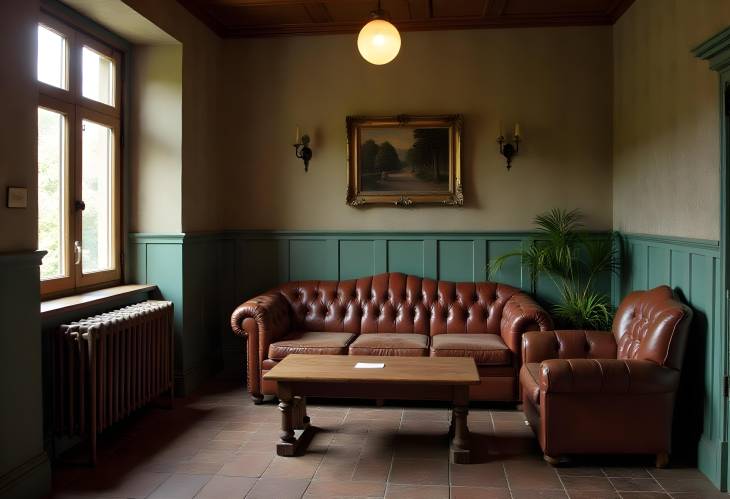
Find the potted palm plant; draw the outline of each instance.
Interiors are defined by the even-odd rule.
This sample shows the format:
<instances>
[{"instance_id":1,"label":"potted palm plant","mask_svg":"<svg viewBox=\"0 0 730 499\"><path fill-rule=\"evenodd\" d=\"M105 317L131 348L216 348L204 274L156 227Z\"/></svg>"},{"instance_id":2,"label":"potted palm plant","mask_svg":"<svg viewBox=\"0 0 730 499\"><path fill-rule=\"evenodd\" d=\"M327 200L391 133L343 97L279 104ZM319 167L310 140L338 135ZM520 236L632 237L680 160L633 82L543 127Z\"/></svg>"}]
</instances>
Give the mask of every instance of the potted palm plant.
<instances>
[{"instance_id":1,"label":"potted palm plant","mask_svg":"<svg viewBox=\"0 0 730 499\"><path fill-rule=\"evenodd\" d=\"M502 255L489 263L489 270L492 277L511 258L519 257L530 274L531 292L535 293L538 276L545 275L552 281L559 293L560 302L553 305L552 312L562 327L581 329L610 329L613 313L609 296L595 290L596 281L602 275L618 272L619 261L612 234L590 234L583 229L583 214L578 210L567 211L560 209L554 209L536 217L534 221L538 231L521 250Z\"/></svg>"}]
</instances>

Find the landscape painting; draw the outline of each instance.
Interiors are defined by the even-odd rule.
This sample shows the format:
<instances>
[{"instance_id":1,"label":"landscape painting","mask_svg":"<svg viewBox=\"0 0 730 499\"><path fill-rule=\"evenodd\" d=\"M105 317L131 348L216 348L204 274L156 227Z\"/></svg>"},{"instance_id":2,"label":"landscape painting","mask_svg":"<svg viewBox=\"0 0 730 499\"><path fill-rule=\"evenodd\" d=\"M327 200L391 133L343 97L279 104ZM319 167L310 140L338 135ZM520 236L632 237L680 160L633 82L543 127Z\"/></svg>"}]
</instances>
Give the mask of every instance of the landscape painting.
<instances>
[{"instance_id":1,"label":"landscape painting","mask_svg":"<svg viewBox=\"0 0 730 499\"><path fill-rule=\"evenodd\" d=\"M392 203L399 206L407 206L420 202L458 205L463 202L460 178L460 150L461 120L458 116L419 117L402 115L394 118L348 118L348 136L350 171L350 180L348 188L348 203L355 206L370 203Z\"/></svg>"},{"instance_id":2,"label":"landscape painting","mask_svg":"<svg viewBox=\"0 0 730 499\"><path fill-rule=\"evenodd\" d=\"M361 133L360 156L360 178L363 191L396 192L432 192L447 191L449 187L449 132L448 128L422 128L400 127L398 128L364 128Z\"/></svg>"}]
</instances>

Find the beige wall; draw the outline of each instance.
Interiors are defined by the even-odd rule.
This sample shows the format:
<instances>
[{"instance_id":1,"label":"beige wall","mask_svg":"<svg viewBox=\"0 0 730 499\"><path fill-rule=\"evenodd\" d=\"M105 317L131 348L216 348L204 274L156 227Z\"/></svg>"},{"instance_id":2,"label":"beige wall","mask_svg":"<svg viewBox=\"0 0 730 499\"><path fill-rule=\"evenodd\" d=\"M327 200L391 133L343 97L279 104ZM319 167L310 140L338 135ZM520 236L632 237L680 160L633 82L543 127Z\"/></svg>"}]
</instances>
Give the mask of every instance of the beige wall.
<instances>
[{"instance_id":1,"label":"beige wall","mask_svg":"<svg viewBox=\"0 0 730 499\"><path fill-rule=\"evenodd\" d=\"M621 231L719 240L719 111L717 74L709 70L706 62L696 59L689 50L730 24L730 2L722 0L638 0L614 26L614 179L613 205L614 227Z\"/></svg>"},{"instance_id":2,"label":"beige wall","mask_svg":"<svg viewBox=\"0 0 730 499\"><path fill-rule=\"evenodd\" d=\"M344 35L225 41L221 83L225 99L217 129L220 134L223 171L220 198L225 204L223 219L226 228L297 229L471 230L528 230L535 214L553 207L582 208L592 228L611 228L611 27L487 30L404 33L402 50L395 62L379 68L366 63L357 53L354 35ZM345 116L355 114L397 114L402 113L463 113L465 117L464 152L465 208L459 209L436 207L408 209L385 207L358 209L345 206L346 176ZM519 120L523 130L524 141L509 173L495 143L500 119L510 125ZM296 123L311 134L314 157L306 174L292 147Z\"/></svg>"},{"instance_id":3,"label":"beige wall","mask_svg":"<svg viewBox=\"0 0 730 499\"><path fill-rule=\"evenodd\" d=\"M219 130L217 115L218 103L218 69L222 40L175 0L157 0L153 2L142 0L123 0L128 5L151 21L182 44L182 128L181 227L184 232L217 230L222 228L219 215L219 166L217 137Z\"/></svg>"},{"instance_id":4,"label":"beige wall","mask_svg":"<svg viewBox=\"0 0 730 499\"><path fill-rule=\"evenodd\" d=\"M0 5L0 65L3 69L0 78L0 114L3 118L0 122L0 252L37 249L37 110L36 58L37 34L36 24L39 6L36 0L4 0ZM28 207L24 209L7 209L7 189L10 185L28 188Z\"/></svg>"},{"instance_id":5,"label":"beige wall","mask_svg":"<svg viewBox=\"0 0 730 499\"><path fill-rule=\"evenodd\" d=\"M129 151L130 184L129 197L130 213L129 228L130 232L147 232L174 233L182 231L181 211L182 146L182 46L178 44L161 46L139 45L134 46L132 57L133 65L131 91Z\"/></svg>"}]
</instances>

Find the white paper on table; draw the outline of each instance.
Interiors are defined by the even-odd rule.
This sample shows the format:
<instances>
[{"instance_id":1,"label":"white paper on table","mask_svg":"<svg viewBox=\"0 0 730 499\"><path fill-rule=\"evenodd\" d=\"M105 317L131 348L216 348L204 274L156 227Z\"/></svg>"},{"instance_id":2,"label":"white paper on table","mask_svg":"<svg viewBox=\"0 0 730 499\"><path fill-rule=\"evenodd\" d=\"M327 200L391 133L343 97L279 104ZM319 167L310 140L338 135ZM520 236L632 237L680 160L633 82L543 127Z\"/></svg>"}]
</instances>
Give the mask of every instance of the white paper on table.
<instances>
[{"instance_id":1,"label":"white paper on table","mask_svg":"<svg viewBox=\"0 0 730 499\"><path fill-rule=\"evenodd\" d=\"M355 368L364 369L377 369L384 368L385 363L375 363L361 362L357 362L355 366Z\"/></svg>"}]
</instances>

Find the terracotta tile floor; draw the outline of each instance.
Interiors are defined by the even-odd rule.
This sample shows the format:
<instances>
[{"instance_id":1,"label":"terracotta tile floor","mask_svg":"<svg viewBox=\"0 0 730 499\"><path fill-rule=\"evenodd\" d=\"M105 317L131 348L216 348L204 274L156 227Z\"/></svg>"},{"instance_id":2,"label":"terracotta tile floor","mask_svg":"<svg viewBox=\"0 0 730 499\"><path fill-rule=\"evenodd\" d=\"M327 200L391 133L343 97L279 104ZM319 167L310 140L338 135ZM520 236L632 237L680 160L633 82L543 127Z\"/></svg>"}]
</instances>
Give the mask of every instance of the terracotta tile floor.
<instances>
[{"instance_id":1,"label":"terracotta tile floor","mask_svg":"<svg viewBox=\"0 0 730 499\"><path fill-rule=\"evenodd\" d=\"M449 465L447 436L449 417L448 409L387 406L379 409L365 402L351 405L332 401L308 406L313 425L323 430L316 434L306 455L289 459L275 456L274 447L278 438L279 412L274 404L253 405L241 387L225 382L214 382L198 395L177 401L175 410L145 409L102 437L98 468L56 466L53 498L133 498L176 499L292 498L371 497L433 499L491 498L496 499L594 499L613 498L636 499L687 499L724 498L699 471L688 467L660 470L651 467L651 457L625 459L598 458L556 470L543 462L531 430L525 425L520 411L505 409L474 408L470 411L469 423L476 452L474 465Z\"/></svg>"}]
</instances>

